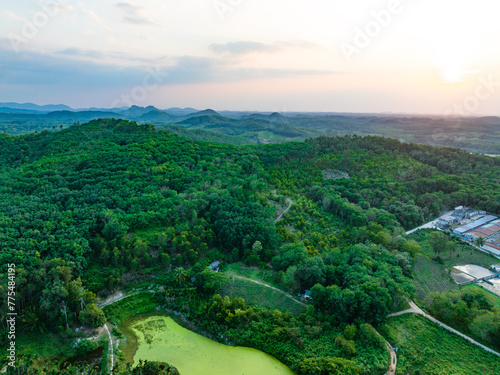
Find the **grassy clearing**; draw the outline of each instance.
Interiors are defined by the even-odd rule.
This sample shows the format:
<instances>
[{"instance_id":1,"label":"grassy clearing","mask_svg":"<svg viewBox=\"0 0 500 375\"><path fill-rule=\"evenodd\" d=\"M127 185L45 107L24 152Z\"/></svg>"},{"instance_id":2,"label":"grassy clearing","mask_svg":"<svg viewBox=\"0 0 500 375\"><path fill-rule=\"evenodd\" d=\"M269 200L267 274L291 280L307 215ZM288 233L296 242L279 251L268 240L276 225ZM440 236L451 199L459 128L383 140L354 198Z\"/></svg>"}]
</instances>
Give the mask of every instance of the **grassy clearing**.
<instances>
[{"instance_id":1,"label":"grassy clearing","mask_svg":"<svg viewBox=\"0 0 500 375\"><path fill-rule=\"evenodd\" d=\"M234 263L226 266L225 273L229 276L241 276L267 284L281 290L284 290L282 286L276 283L273 276L275 273L269 270L264 270L257 267L250 267L245 265L241 263Z\"/></svg>"},{"instance_id":2,"label":"grassy clearing","mask_svg":"<svg viewBox=\"0 0 500 375\"><path fill-rule=\"evenodd\" d=\"M143 292L129 297L105 307L103 309L109 322L114 325L119 325L124 321L135 315L145 314L156 310L157 306L157 303L153 294L148 292Z\"/></svg>"},{"instance_id":3,"label":"grassy clearing","mask_svg":"<svg viewBox=\"0 0 500 375\"><path fill-rule=\"evenodd\" d=\"M414 283L418 299L422 300L432 292L443 292L454 289L458 289L458 286L448 274L446 267L434 261L423 255L419 255L414 262Z\"/></svg>"},{"instance_id":4,"label":"grassy clearing","mask_svg":"<svg viewBox=\"0 0 500 375\"><path fill-rule=\"evenodd\" d=\"M76 340L76 337L65 337L65 335L60 335L52 333L42 333L36 331L32 332L24 332L16 337L16 345L18 352L24 355L34 355L40 358L53 359L57 359L68 358L74 355L73 346Z\"/></svg>"},{"instance_id":5,"label":"grassy clearing","mask_svg":"<svg viewBox=\"0 0 500 375\"><path fill-rule=\"evenodd\" d=\"M445 267L452 267L456 265L473 264L488 268L493 264L498 263L498 259L492 255L483 252L465 242L458 239L454 239L455 244L452 251L443 252L439 254L440 257L443 261ZM410 235L409 238L417 241L422 245L421 253L431 259L435 257L436 255L429 245L425 236L437 230L427 229L422 229Z\"/></svg>"},{"instance_id":6,"label":"grassy clearing","mask_svg":"<svg viewBox=\"0 0 500 375\"><path fill-rule=\"evenodd\" d=\"M275 290L259 284L244 280L230 278L221 289L219 293L223 296L229 296L230 298L239 297L243 298L250 305L256 305L273 309L277 309L285 312L289 312L296 316L300 314L305 308L305 306L298 302Z\"/></svg>"},{"instance_id":7,"label":"grassy clearing","mask_svg":"<svg viewBox=\"0 0 500 375\"><path fill-rule=\"evenodd\" d=\"M455 375L500 374L500 358L481 349L462 338L447 331L420 315L407 314L390 318L384 329L383 334L392 345L399 347L397 374Z\"/></svg>"},{"instance_id":8,"label":"grassy clearing","mask_svg":"<svg viewBox=\"0 0 500 375\"><path fill-rule=\"evenodd\" d=\"M156 241L159 235L165 231L165 227L157 226L155 227L150 227L143 229L137 229L133 232L137 237L149 243L152 243Z\"/></svg>"},{"instance_id":9,"label":"grassy clearing","mask_svg":"<svg viewBox=\"0 0 500 375\"><path fill-rule=\"evenodd\" d=\"M469 245L464 245L463 250L456 251L452 252L451 257L449 253L441 255L445 266L450 267L457 265L469 264L473 264L487 268L494 264L498 263L498 259L491 255L476 249Z\"/></svg>"}]
</instances>

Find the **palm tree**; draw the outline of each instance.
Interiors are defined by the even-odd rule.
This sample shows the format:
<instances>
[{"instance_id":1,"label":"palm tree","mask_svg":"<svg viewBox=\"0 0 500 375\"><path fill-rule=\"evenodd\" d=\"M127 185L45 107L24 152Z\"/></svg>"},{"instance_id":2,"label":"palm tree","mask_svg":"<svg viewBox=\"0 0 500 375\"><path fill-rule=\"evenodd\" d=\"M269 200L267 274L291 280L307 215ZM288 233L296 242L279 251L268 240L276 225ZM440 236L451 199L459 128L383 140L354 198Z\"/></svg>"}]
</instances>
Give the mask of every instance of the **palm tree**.
<instances>
[{"instance_id":1,"label":"palm tree","mask_svg":"<svg viewBox=\"0 0 500 375\"><path fill-rule=\"evenodd\" d=\"M174 279L179 285L184 283L185 282L187 277L187 273L185 269L181 267L178 267L174 272Z\"/></svg>"},{"instance_id":2,"label":"palm tree","mask_svg":"<svg viewBox=\"0 0 500 375\"><path fill-rule=\"evenodd\" d=\"M476 246L480 247L484 245L485 243L485 239L481 237L477 237L479 238L476 238L475 242Z\"/></svg>"}]
</instances>

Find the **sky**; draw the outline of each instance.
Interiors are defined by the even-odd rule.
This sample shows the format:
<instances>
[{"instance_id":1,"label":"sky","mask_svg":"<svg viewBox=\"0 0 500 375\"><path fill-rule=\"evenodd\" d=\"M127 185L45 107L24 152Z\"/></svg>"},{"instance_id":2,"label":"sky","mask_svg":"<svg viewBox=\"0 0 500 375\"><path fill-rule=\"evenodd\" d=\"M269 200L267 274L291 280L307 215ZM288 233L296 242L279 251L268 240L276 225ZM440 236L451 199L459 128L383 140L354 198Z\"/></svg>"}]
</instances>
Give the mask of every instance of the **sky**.
<instances>
[{"instance_id":1,"label":"sky","mask_svg":"<svg viewBox=\"0 0 500 375\"><path fill-rule=\"evenodd\" d=\"M3 0L0 10L0 102L32 102L38 104L65 104L75 108L94 107L104 108L137 105L142 106L153 105L159 108L192 107L199 109L293 112L298 111L435 114L440 115L500 115L500 23L497 19L500 9L499 0L370 0L119 0L115 1L29 0Z\"/></svg>"}]
</instances>

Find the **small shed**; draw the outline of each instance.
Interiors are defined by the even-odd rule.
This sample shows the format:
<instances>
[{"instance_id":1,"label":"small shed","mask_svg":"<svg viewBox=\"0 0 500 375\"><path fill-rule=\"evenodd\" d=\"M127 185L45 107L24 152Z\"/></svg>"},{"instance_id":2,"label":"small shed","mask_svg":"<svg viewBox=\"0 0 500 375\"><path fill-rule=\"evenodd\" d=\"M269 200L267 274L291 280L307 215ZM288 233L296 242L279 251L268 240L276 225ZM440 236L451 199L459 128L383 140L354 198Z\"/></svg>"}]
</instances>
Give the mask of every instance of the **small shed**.
<instances>
[{"instance_id":1,"label":"small shed","mask_svg":"<svg viewBox=\"0 0 500 375\"><path fill-rule=\"evenodd\" d=\"M219 269L221 262L220 260L214 262L209 265L210 270L214 272L219 272L220 268Z\"/></svg>"},{"instance_id":2,"label":"small shed","mask_svg":"<svg viewBox=\"0 0 500 375\"><path fill-rule=\"evenodd\" d=\"M302 299L312 299L310 290L305 290L304 292L300 292L299 295Z\"/></svg>"}]
</instances>

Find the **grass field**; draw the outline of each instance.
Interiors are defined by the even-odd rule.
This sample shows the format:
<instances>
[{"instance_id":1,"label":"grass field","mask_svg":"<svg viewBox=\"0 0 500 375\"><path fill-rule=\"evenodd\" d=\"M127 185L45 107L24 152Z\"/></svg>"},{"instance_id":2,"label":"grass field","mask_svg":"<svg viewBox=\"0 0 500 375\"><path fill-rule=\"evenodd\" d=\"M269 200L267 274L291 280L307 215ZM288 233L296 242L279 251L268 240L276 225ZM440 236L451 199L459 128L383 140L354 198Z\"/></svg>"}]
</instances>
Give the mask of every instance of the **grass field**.
<instances>
[{"instance_id":1,"label":"grass field","mask_svg":"<svg viewBox=\"0 0 500 375\"><path fill-rule=\"evenodd\" d=\"M146 314L156 310L158 304L152 294L148 292L144 292L142 293L138 293L122 300L114 303L103 308L107 318L108 322L114 325L119 325L124 321L134 316L139 315Z\"/></svg>"},{"instance_id":2,"label":"grass field","mask_svg":"<svg viewBox=\"0 0 500 375\"><path fill-rule=\"evenodd\" d=\"M415 375L459 375L500 374L500 357L493 355L474 345L462 338L447 331L420 315L407 314L390 318L382 333L392 345L399 347L397 374L402 375L410 374Z\"/></svg>"},{"instance_id":3,"label":"grass field","mask_svg":"<svg viewBox=\"0 0 500 375\"><path fill-rule=\"evenodd\" d=\"M219 293L223 296L229 296L230 298L239 297L243 298L250 305L256 305L273 309L277 309L285 312L289 312L296 316L305 309L305 306L300 303L273 289L246 280L234 279L230 277L225 285L221 289Z\"/></svg>"},{"instance_id":4,"label":"grass field","mask_svg":"<svg viewBox=\"0 0 500 375\"><path fill-rule=\"evenodd\" d=\"M31 354L41 358L52 359L61 359L70 357L74 355L72 346L75 342L77 338L75 337L65 337L52 333L41 333L37 331L32 332L24 332L16 337L16 345L18 353L22 353L24 355L29 355Z\"/></svg>"},{"instance_id":5,"label":"grass field","mask_svg":"<svg viewBox=\"0 0 500 375\"><path fill-rule=\"evenodd\" d=\"M456 265L473 264L487 268L494 264L498 263L499 259L489 254L483 252L466 243L462 242L456 244L454 250L450 252L443 252L439 254L440 257L443 261L445 267L452 267ZM426 242L423 242L421 253L431 259L436 255L429 247ZM427 234L433 231L426 231Z\"/></svg>"},{"instance_id":6,"label":"grass field","mask_svg":"<svg viewBox=\"0 0 500 375\"><path fill-rule=\"evenodd\" d=\"M414 283L418 299L423 300L432 292L443 292L454 289L458 289L458 285L454 282L448 274L446 267L430 259L424 255L420 255L415 259L414 266Z\"/></svg>"},{"instance_id":7,"label":"grass field","mask_svg":"<svg viewBox=\"0 0 500 375\"><path fill-rule=\"evenodd\" d=\"M256 267L248 267L241 263L234 263L226 266L225 273L229 276L233 275L246 277L269 285L275 287L279 289L284 289L276 283L271 275L275 274L271 271L267 271Z\"/></svg>"},{"instance_id":8,"label":"grass field","mask_svg":"<svg viewBox=\"0 0 500 375\"><path fill-rule=\"evenodd\" d=\"M467 244L464 250L452 252L452 254L450 257L449 253L441 255L445 266L450 267L457 265L469 264L473 264L487 268L494 264L498 263L499 259L491 255L476 249Z\"/></svg>"}]
</instances>

